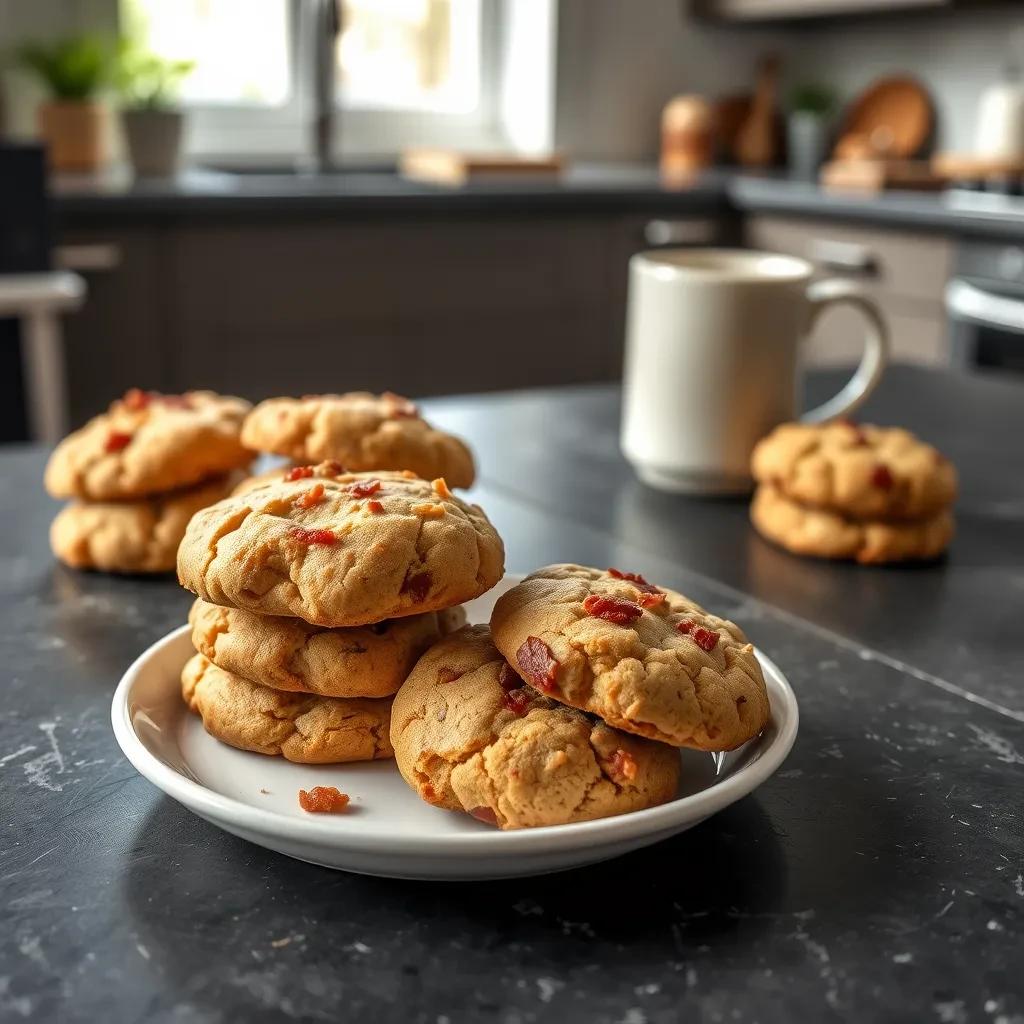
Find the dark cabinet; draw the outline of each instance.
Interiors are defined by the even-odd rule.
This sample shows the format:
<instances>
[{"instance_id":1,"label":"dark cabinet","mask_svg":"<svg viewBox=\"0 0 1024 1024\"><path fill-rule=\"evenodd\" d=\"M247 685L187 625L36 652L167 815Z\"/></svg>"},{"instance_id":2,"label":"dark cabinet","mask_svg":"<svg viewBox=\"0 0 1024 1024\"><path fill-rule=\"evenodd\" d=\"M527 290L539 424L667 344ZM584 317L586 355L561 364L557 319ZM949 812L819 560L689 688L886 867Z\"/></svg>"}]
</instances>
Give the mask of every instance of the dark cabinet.
<instances>
[{"instance_id":1,"label":"dark cabinet","mask_svg":"<svg viewBox=\"0 0 1024 1024\"><path fill-rule=\"evenodd\" d=\"M429 395L608 380L621 373L627 264L630 254L645 247L650 215L609 215L336 220L319 218L191 220L111 230L67 231L61 242L112 249L119 255L115 265L85 274L91 290L85 308L68 322L67 341L72 420L76 424L134 384L169 391L206 387L251 398L364 388ZM694 241L715 242L716 220L694 218L704 229Z\"/></svg>"}]
</instances>

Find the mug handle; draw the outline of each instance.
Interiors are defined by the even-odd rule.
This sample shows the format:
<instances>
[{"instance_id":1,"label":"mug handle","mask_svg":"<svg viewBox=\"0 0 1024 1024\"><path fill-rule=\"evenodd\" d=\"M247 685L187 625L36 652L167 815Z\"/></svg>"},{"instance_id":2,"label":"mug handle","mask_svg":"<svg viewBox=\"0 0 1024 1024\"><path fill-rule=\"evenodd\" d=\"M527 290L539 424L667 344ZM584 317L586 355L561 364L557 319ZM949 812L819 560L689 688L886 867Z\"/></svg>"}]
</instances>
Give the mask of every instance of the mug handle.
<instances>
[{"instance_id":1,"label":"mug handle","mask_svg":"<svg viewBox=\"0 0 1024 1024\"><path fill-rule=\"evenodd\" d=\"M879 383L890 357L890 339L888 329L877 307L857 284L838 278L834 278L811 283L806 294L811 305L811 315L808 331L808 335L823 311L834 304L849 304L859 310L867 321L864 354L852 377L836 395L822 404L800 415L801 422L818 423L850 413L862 405Z\"/></svg>"}]
</instances>

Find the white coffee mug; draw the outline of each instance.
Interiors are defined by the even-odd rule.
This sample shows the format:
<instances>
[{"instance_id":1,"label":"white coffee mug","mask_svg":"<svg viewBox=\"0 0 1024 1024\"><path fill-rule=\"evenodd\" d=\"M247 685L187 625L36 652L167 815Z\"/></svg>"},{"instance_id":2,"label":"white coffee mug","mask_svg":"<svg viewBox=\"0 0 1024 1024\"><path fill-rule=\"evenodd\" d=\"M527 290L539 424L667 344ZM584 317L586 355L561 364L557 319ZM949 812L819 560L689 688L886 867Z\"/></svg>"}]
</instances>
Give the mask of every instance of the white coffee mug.
<instances>
[{"instance_id":1,"label":"white coffee mug","mask_svg":"<svg viewBox=\"0 0 1024 1024\"><path fill-rule=\"evenodd\" d=\"M664 249L639 253L630 260L621 446L643 481L659 489L696 493L736 493L750 488L749 461L755 443L779 423L796 418L815 423L848 413L862 404L879 381L888 360L889 334L878 309L857 285L840 279L812 282L813 266L800 258L743 250L711 249ZM854 305L865 316L865 351L857 370L839 393L819 407L800 415L797 408L802 346L820 312L837 302Z\"/></svg>"}]
</instances>

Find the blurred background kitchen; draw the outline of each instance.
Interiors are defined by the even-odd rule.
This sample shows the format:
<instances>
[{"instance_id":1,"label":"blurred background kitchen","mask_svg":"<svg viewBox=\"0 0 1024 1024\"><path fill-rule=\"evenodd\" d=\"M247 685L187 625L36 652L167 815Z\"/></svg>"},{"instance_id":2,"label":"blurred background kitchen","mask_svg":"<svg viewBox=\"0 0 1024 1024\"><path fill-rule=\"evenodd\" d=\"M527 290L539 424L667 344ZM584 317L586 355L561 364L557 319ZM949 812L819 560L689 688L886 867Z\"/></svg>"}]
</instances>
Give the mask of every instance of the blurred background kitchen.
<instances>
[{"instance_id":1,"label":"blurred background kitchen","mask_svg":"<svg viewBox=\"0 0 1024 1024\"><path fill-rule=\"evenodd\" d=\"M250 397L365 387L425 395L616 379L621 373L627 259L639 249L662 245L744 245L808 257L827 276L847 276L867 286L890 320L896 360L976 372L1024 372L1024 10L1013 0L212 0L0 0L0 440L55 439L133 385L172 392L203 386ZM861 348L855 314L837 311L819 323L809 356L817 364L849 364Z\"/></svg>"}]
</instances>

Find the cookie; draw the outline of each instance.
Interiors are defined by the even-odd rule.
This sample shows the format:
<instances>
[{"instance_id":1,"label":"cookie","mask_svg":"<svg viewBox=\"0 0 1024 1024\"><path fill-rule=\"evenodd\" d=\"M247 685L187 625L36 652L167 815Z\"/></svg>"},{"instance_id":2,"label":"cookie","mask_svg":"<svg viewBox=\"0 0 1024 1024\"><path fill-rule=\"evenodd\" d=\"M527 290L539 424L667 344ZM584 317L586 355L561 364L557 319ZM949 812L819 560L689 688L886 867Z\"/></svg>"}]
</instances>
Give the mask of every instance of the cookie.
<instances>
[{"instance_id":1,"label":"cookie","mask_svg":"<svg viewBox=\"0 0 1024 1024\"><path fill-rule=\"evenodd\" d=\"M751 508L751 522L762 536L793 553L832 559L845 559L872 564L937 558L947 548L954 534L954 519L947 508L925 519L914 521L895 520L889 521L851 520L832 512L805 507L791 501L770 485L761 485L755 494Z\"/></svg>"},{"instance_id":2,"label":"cookie","mask_svg":"<svg viewBox=\"0 0 1024 1024\"><path fill-rule=\"evenodd\" d=\"M52 551L59 560L70 567L118 573L164 573L174 571L178 546L194 513L226 496L237 482L237 474L228 474L194 487L154 497L122 502L74 502L65 507L51 523L50 542Z\"/></svg>"},{"instance_id":3,"label":"cookie","mask_svg":"<svg viewBox=\"0 0 1024 1024\"><path fill-rule=\"evenodd\" d=\"M468 626L441 641L424 654L396 696L392 712L391 737L399 770L412 788L427 802L446 809L461 810L504 829L554 825L616 815L664 803L676 796L680 764L676 749L619 732L599 720L543 696L519 679L494 646L487 626Z\"/></svg>"},{"instance_id":4,"label":"cookie","mask_svg":"<svg viewBox=\"0 0 1024 1024\"><path fill-rule=\"evenodd\" d=\"M716 751L733 749L757 735L769 721L770 711L764 679L752 647L738 627L713 615L680 594L648 584L642 577L614 569L604 571L573 565L554 565L537 570L498 599L490 621L496 647L524 679L553 699L598 715L611 726L677 746Z\"/></svg>"},{"instance_id":5,"label":"cookie","mask_svg":"<svg viewBox=\"0 0 1024 1024\"><path fill-rule=\"evenodd\" d=\"M393 753L389 736L391 700L345 699L287 693L261 686L216 666L200 654L196 654L186 664L181 675L182 693L189 708L199 714L207 732L224 743L242 749L269 755L280 755L293 762L312 764L338 763L391 757Z\"/></svg>"},{"instance_id":6,"label":"cookie","mask_svg":"<svg viewBox=\"0 0 1024 1024\"><path fill-rule=\"evenodd\" d=\"M935 449L905 430L835 421L822 425L790 423L781 425L756 445L752 458L752 474L759 483L770 483L784 496L803 505L832 511L853 519L923 519L933 516L956 499L957 475L953 465Z\"/></svg>"},{"instance_id":7,"label":"cookie","mask_svg":"<svg viewBox=\"0 0 1024 1024\"><path fill-rule=\"evenodd\" d=\"M274 398L258 404L245 420L242 437L245 444L257 450L286 456L298 463L315 463L332 458L350 470L410 470L425 480L443 476L452 487L470 487L475 475L472 453L460 439L432 427L408 400L388 392L378 396L364 391L344 394L307 396L303 398Z\"/></svg>"},{"instance_id":8,"label":"cookie","mask_svg":"<svg viewBox=\"0 0 1024 1024\"><path fill-rule=\"evenodd\" d=\"M295 470L291 476L228 498L194 515L178 552L178 573L181 584L210 603L241 608L267 615L290 615L320 626L356 626L460 605L491 588L504 575L502 541L481 509L453 496L442 479L429 482L401 473L334 474L332 466Z\"/></svg>"},{"instance_id":9,"label":"cookie","mask_svg":"<svg viewBox=\"0 0 1024 1024\"><path fill-rule=\"evenodd\" d=\"M217 666L274 689L340 697L386 697L395 693L423 652L443 635L462 625L465 616L459 608L446 612L433 612L380 622L372 626L333 629L311 625L297 618L259 615L249 611L209 604L197 598L189 614L193 647Z\"/></svg>"},{"instance_id":10,"label":"cookie","mask_svg":"<svg viewBox=\"0 0 1024 1024\"><path fill-rule=\"evenodd\" d=\"M63 440L52 453L45 471L45 488L55 498L79 498L96 501L129 500L182 488L246 465L253 456L240 442L241 422L251 405L241 399L222 396L204 390L177 395L164 395L134 390L110 405L109 409Z\"/></svg>"}]
</instances>

